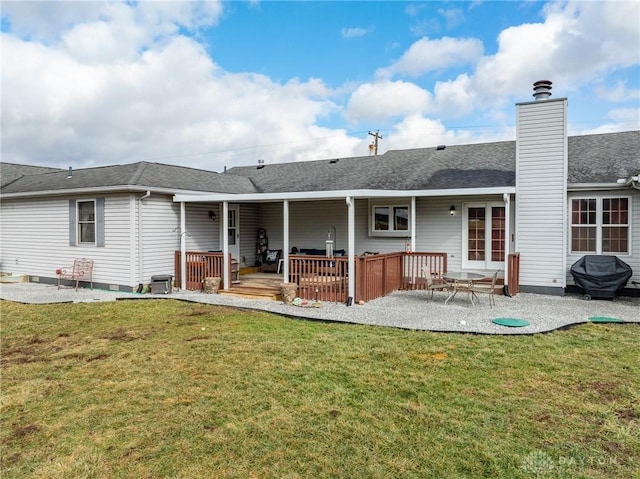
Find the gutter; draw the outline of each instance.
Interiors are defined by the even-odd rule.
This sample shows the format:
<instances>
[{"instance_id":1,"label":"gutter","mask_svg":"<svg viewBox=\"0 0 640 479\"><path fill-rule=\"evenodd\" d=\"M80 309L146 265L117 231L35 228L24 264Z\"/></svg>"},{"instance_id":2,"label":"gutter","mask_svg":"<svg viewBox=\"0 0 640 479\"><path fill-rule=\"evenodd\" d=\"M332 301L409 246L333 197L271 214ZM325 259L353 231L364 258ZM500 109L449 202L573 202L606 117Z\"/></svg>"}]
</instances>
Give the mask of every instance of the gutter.
<instances>
[{"instance_id":1,"label":"gutter","mask_svg":"<svg viewBox=\"0 0 640 479\"><path fill-rule=\"evenodd\" d=\"M137 211L138 219L138 236L137 240L138 244L138 274L139 276L138 293L141 293L143 288L143 244L142 240L143 228L142 201L150 197L152 192L148 189L143 196L138 198L138 207Z\"/></svg>"},{"instance_id":2,"label":"gutter","mask_svg":"<svg viewBox=\"0 0 640 479\"><path fill-rule=\"evenodd\" d=\"M175 202L221 202L226 201L233 202L250 201L315 200L325 200L342 199L346 197L357 198L425 197L459 196L515 194L515 187L506 186L504 187L478 188L441 189L433 190L374 190L370 189L354 190L342 190L299 192L258 193L238 194L232 194L218 193L191 195L187 194L175 194L173 200Z\"/></svg>"},{"instance_id":3,"label":"gutter","mask_svg":"<svg viewBox=\"0 0 640 479\"><path fill-rule=\"evenodd\" d=\"M0 193L0 197L4 199L23 198L51 197L53 196L88 195L110 193L142 193L150 191L148 186L141 186L119 185L120 186L100 187L100 186L84 188L71 188L60 190L39 190L26 192L8 193ZM214 194L212 192L189 190L183 190L172 188L152 188L153 193L171 195L179 194L202 195Z\"/></svg>"},{"instance_id":4,"label":"gutter","mask_svg":"<svg viewBox=\"0 0 640 479\"><path fill-rule=\"evenodd\" d=\"M571 191L602 190L618 190L632 185L633 181L631 179L639 177L633 177L628 180L624 179L624 183L575 183L567 185L567 190L571 192Z\"/></svg>"}]
</instances>

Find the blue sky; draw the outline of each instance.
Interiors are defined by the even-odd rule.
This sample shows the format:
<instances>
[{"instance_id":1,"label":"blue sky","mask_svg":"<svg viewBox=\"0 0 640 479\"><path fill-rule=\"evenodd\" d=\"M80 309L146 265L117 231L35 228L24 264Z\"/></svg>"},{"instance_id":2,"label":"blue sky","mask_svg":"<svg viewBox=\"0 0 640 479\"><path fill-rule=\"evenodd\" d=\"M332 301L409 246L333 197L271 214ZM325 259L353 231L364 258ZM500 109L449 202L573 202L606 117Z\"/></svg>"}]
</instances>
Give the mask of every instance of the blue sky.
<instances>
[{"instance_id":1,"label":"blue sky","mask_svg":"<svg viewBox=\"0 0 640 479\"><path fill-rule=\"evenodd\" d=\"M569 97L569 134L583 134L640 129L640 2L482 2L321 1L203 2L171 1L90 2L2 1L2 161L30 164L81 167L147 160L222 171L224 167L253 164L367 155L372 138L366 133L377 130L383 135L378 151L515 139L515 103L532 100L532 82L542 79L553 80L553 98Z\"/></svg>"}]
</instances>

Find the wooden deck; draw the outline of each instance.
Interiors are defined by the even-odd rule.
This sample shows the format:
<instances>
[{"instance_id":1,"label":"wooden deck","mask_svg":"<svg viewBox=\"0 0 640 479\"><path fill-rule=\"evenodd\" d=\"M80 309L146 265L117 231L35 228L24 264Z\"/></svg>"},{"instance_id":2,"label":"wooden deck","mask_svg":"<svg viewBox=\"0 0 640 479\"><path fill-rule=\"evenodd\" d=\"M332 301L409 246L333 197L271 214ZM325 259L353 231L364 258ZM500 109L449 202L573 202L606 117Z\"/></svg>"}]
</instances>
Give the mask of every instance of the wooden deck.
<instances>
[{"instance_id":1,"label":"wooden deck","mask_svg":"<svg viewBox=\"0 0 640 479\"><path fill-rule=\"evenodd\" d=\"M436 276L440 276L447 271L447 254L442 252L398 252L392 253L355 256L355 298L348 298L348 288L347 257L328 258L323 256L304 255L289 255L289 281L297 285L296 295L302 299L333 302L360 301L367 301L384 296L394 291L424 289L425 285L422 271L429 271ZM219 293L249 298L280 300L283 275L276 273L262 273L256 268L243 268L239 273L237 281L235 274L230 273L227 284L232 284L229 289L220 288ZM187 278L186 285L188 290L202 290L207 277L221 276L223 265L222 253L196 252L187 252ZM509 295L517 294L519 287L519 253L509 254ZM176 251L176 283L180 285L180 253ZM504 280L501 276L496 286L496 293L503 289Z\"/></svg>"},{"instance_id":2,"label":"wooden deck","mask_svg":"<svg viewBox=\"0 0 640 479\"><path fill-rule=\"evenodd\" d=\"M280 286L283 281L282 275L271 273L261 273L250 270L245 272L240 271L239 282L234 284L227 290L220 289L219 294L234 296L252 299L267 299L276 301L281 300L281 288Z\"/></svg>"}]
</instances>

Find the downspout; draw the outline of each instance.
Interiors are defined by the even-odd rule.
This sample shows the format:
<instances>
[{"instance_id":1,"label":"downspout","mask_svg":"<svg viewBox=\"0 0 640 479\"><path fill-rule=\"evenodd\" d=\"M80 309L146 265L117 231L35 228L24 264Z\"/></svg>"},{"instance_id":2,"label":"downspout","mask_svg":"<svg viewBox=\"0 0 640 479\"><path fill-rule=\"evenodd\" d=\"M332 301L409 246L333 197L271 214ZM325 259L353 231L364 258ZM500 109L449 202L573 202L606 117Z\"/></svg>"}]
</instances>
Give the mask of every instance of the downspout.
<instances>
[{"instance_id":1,"label":"downspout","mask_svg":"<svg viewBox=\"0 0 640 479\"><path fill-rule=\"evenodd\" d=\"M138 208L137 210L138 218L138 270L139 282L137 292L141 293L144 287L143 284L144 283L143 276L143 243L142 239L143 229L142 201L150 197L152 192L148 190L145 194L138 199Z\"/></svg>"},{"instance_id":2,"label":"downspout","mask_svg":"<svg viewBox=\"0 0 640 479\"><path fill-rule=\"evenodd\" d=\"M510 196L507 192L503 194L503 199L505 206L505 234L504 257L504 287L508 293L509 256L510 252L510 239L511 235L510 230Z\"/></svg>"}]
</instances>

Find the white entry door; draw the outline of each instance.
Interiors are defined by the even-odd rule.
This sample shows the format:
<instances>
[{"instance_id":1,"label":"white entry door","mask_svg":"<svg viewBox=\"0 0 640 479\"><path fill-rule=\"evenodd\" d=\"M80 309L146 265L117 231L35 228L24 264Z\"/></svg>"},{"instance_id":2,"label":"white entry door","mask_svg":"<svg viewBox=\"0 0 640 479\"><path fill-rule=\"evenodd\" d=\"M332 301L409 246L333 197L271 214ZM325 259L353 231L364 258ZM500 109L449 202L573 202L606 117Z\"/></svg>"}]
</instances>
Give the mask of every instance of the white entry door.
<instances>
[{"instance_id":1,"label":"white entry door","mask_svg":"<svg viewBox=\"0 0 640 479\"><path fill-rule=\"evenodd\" d=\"M228 242L229 252L233 259L240 261L240 223L239 219L240 210L239 205L228 205Z\"/></svg>"},{"instance_id":2,"label":"white entry door","mask_svg":"<svg viewBox=\"0 0 640 479\"><path fill-rule=\"evenodd\" d=\"M464 213L464 222L465 226L463 231L464 245L464 256L463 267L474 269L504 269L505 254L505 206L500 203L465 204Z\"/></svg>"}]
</instances>

